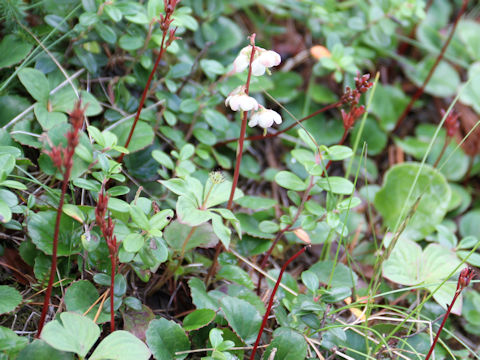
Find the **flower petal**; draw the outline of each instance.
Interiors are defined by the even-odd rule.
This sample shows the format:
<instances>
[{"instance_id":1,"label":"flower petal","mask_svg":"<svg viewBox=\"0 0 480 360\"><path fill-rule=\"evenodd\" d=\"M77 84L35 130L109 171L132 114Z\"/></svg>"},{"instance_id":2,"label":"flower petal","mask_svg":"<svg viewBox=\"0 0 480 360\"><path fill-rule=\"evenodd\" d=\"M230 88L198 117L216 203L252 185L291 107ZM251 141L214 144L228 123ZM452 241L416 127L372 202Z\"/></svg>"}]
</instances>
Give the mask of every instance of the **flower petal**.
<instances>
[{"instance_id":1,"label":"flower petal","mask_svg":"<svg viewBox=\"0 0 480 360\"><path fill-rule=\"evenodd\" d=\"M260 76L264 74L266 70L266 68L261 62L259 57L252 62L252 75L256 76Z\"/></svg>"}]
</instances>

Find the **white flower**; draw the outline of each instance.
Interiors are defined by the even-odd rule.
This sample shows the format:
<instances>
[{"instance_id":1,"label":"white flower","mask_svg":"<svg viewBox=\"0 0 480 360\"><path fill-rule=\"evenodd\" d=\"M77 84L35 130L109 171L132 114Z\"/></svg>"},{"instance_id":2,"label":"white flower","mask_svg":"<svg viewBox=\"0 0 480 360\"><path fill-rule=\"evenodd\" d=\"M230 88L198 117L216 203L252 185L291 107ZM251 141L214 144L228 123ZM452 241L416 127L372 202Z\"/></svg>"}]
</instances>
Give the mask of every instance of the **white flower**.
<instances>
[{"instance_id":1,"label":"white flower","mask_svg":"<svg viewBox=\"0 0 480 360\"><path fill-rule=\"evenodd\" d=\"M279 65L281 61L280 55L274 51L270 50L266 50L262 49L264 51L259 51L259 56L255 58L252 64L252 74L256 76L260 76L264 74L267 68Z\"/></svg>"},{"instance_id":2,"label":"white flower","mask_svg":"<svg viewBox=\"0 0 480 360\"><path fill-rule=\"evenodd\" d=\"M264 74L267 68L280 65L281 59L280 55L274 51L264 49L260 47L256 46L255 49L254 59L252 63L252 74L255 76L260 76ZM249 66L252 48L251 44L241 49L239 54L234 61L233 66L233 72L238 73L243 71Z\"/></svg>"},{"instance_id":3,"label":"white flower","mask_svg":"<svg viewBox=\"0 0 480 360\"><path fill-rule=\"evenodd\" d=\"M225 101L225 106L227 107L229 106L233 111L237 111L241 110L244 111L257 110L259 106L256 100L252 97L248 96L245 92L244 86L239 86L231 92Z\"/></svg>"},{"instance_id":4,"label":"white flower","mask_svg":"<svg viewBox=\"0 0 480 360\"><path fill-rule=\"evenodd\" d=\"M235 59L233 63L233 70L235 73L239 73L244 71L248 66L250 61L251 47L252 46L246 46L241 50L239 54Z\"/></svg>"},{"instance_id":5,"label":"white flower","mask_svg":"<svg viewBox=\"0 0 480 360\"><path fill-rule=\"evenodd\" d=\"M271 127L273 123L280 124L282 123L282 119L280 115L276 111L262 107L252 115L248 124L250 127L259 126L265 129Z\"/></svg>"}]
</instances>

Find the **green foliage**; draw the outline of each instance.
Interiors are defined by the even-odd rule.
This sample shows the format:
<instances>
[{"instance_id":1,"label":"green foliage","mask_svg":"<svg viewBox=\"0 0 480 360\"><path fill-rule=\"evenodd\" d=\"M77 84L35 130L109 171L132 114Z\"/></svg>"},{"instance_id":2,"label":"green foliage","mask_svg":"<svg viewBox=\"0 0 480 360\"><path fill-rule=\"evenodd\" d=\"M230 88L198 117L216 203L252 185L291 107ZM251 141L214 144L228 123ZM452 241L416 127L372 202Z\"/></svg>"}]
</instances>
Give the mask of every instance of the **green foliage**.
<instances>
[{"instance_id":1,"label":"green foliage","mask_svg":"<svg viewBox=\"0 0 480 360\"><path fill-rule=\"evenodd\" d=\"M0 254L5 272L0 289L0 311L5 319L0 328L0 359L149 359L177 359L194 358L230 360L248 358L280 269L301 246L315 245L286 268L261 340L256 359L303 359L321 353L324 358L423 357L431 340L412 324L437 319L455 295L457 274L466 264L480 266L478 225L480 213L476 181L480 173L477 122L480 111L479 23L470 16L476 7L469 3L441 60L402 124L396 128L400 117L433 68L459 13L460 2L411 0L307 1L279 0L181 0L171 16L176 38L163 37L163 21L170 11L163 0L133 1L68 0L31 2L8 0L0 1L0 231ZM236 57L249 50L247 36L256 33L257 56L267 49L278 53L282 62L249 79L249 95L260 105L278 112L283 121L266 129L247 126L241 164L238 146L243 117L224 105L234 88L246 85L248 74ZM60 144L64 155L71 126L68 118L79 98L85 107L85 125L80 131L61 215L57 259L51 303L63 309L44 328L40 338L28 343L37 325L30 311L39 312L52 263L52 248L64 168L58 169L48 152ZM463 319L446 323L450 332L436 348L436 358L468 358L475 351L455 336L477 337L480 319L478 290L468 289L459 297L452 311ZM108 195L107 217L114 224L113 235L119 248L112 275L111 252L96 221L101 189ZM459 115L458 124L439 113L453 101ZM370 73L373 86L359 89L357 74ZM107 293L114 275L113 315ZM376 315L389 305L391 321ZM107 334L111 314L118 330ZM360 115L349 126L354 108Z\"/></svg>"}]
</instances>

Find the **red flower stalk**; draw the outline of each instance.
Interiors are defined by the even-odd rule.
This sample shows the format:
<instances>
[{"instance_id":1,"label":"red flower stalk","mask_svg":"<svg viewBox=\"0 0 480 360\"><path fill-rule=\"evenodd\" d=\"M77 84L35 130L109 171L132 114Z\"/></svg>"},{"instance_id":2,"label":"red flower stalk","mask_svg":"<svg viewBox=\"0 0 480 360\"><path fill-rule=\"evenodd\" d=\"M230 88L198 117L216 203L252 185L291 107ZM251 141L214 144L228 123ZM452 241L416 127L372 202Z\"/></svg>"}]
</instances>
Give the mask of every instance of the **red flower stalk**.
<instances>
[{"instance_id":1,"label":"red flower stalk","mask_svg":"<svg viewBox=\"0 0 480 360\"><path fill-rule=\"evenodd\" d=\"M166 50L176 38L175 35L176 28L169 30L169 28L174 19L172 17L175 9L180 0L164 0L165 15L160 14L160 19L159 21L162 32L162 37L159 54L158 55L152 70L149 76L141 97L134 121L131 128L124 147L128 148L130 142L137 124L146 99L151 82L159 64ZM118 158L118 162L122 162L125 155L123 152ZM167 35L170 36L166 42Z\"/></svg>"},{"instance_id":2,"label":"red flower stalk","mask_svg":"<svg viewBox=\"0 0 480 360\"><path fill-rule=\"evenodd\" d=\"M110 301L110 329L112 333L115 329L114 310L114 283L115 277L118 248L117 240L114 234L114 223L109 215L106 221L107 209L109 196L105 192L105 181L98 195L98 201L95 210L96 223L100 228L105 239L110 253L111 268Z\"/></svg>"},{"instance_id":3,"label":"red flower stalk","mask_svg":"<svg viewBox=\"0 0 480 360\"><path fill-rule=\"evenodd\" d=\"M246 130L248 121L248 111L244 111L241 125L239 141L238 142L234 173L232 183L229 199L227 205L227 209L231 210L233 206L233 200L236 187L238 182L240 167L243 155L243 150L245 139ZM252 62L253 62L256 49L255 44L255 39L256 35L254 32L250 37L250 44L253 50L251 51L247 78L245 86L245 94L248 95L249 93L250 82L252 74ZM216 247L216 249L212 264L206 277L205 282L207 284L214 273L217 265L217 260L223 245L219 242Z\"/></svg>"},{"instance_id":4,"label":"red flower stalk","mask_svg":"<svg viewBox=\"0 0 480 360\"><path fill-rule=\"evenodd\" d=\"M447 133L447 137L451 138L452 137L454 136L460 125L458 120L459 114L452 110L447 116L445 120L444 125L445 128ZM445 116L445 112L446 112L443 108L441 111L441 117Z\"/></svg>"},{"instance_id":5,"label":"red flower stalk","mask_svg":"<svg viewBox=\"0 0 480 360\"><path fill-rule=\"evenodd\" d=\"M70 122L73 129L66 134L67 142L67 147L64 149L62 145L52 146L51 151L44 151L52 160L54 164L63 176L61 192L59 204L57 209L57 213L52 246L52 259L49 279L45 295L43 306L36 337L39 338L45 323L46 316L50 301L57 264L57 254L59 231L61 217L66 193L73 163L73 158L76 146L78 145L78 139L79 133L83 125L85 108L81 108L81 101L77 101L74 109L70 114Z\"/></svg>"},{"instance_id":6,"label":"red flower stalk","mask_svg":"<svg viewBox=\"0 0 480 360\"><path fill-rule=\"evenodd\" d=\"M429 360L430 357L433 352L437 342L440 334L442 331L447 319L448 318L453 307L458 297L461 293L464 288L467 287L475 275L475 274L472 268L466 267L460 273L457 283L456 291L451 303L448 307L442 322L438 330L434 340L428 353L425 360Z\"/></svg>"},{"instance_id":7,"label":"red flower stalk","mask_svg":"<svg viewBox=\"0 0 480 360\"><path fill-rule=\"evenodd\" d=\"M255 354L257 349L264 329L272 308L273 303L275 295L277 291L284 273L288 265L294 260L298 257L304 252L305 252L310 245L306 245L285 262L281 269L277 280L273 290L270 296L268 305L265 313L263 317L262 323L258 333L257 338L252 351L250 358L250 360L254 360Z\"/></svg>"}]
</instances>

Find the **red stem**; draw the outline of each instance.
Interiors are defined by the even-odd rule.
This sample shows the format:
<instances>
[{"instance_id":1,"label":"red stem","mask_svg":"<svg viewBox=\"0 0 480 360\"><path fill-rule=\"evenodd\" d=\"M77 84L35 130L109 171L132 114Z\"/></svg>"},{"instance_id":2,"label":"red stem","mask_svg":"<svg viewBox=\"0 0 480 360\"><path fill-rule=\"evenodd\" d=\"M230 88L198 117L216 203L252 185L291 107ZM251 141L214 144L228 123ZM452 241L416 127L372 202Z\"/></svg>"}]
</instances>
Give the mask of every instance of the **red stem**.
<instances>
[{"instance_id":1,"label":"red stem","mask_svg":"<svg viewBox=\"0 0 480 360\"><path fill-rule=\"evenodd\" d=\"M305 251L311 245L307 245L301 249L289 259L287 261L282 267L281 269L273 290L270 296L269 302L265 313L262 322L261 326L258 333L257 338L252 351L250 358L250 360L254 360L254 357L259 344L260 340L271 310L273 303L275 295L277 291L283 275L288 265Z\"/></svg>"},{"instance_id":2,"label":"red stem","mask_svg":"<svg viewBox=\"0 0 480 360\"><path fill-rule=\"evenodd\" d=\"M160 51L158 55L153 68L149 76L145 87L143 91L141 99L137 110L136 115L124 147L128 148L130 142L132 137L144 104L149 90L150 84L152 80L160 61L162 58L166 49L165 42L168 31L168 28L163 31L161 43ZM123 152L119 157L117 161L120 163L122 162L125 155Z\"/></svg>"},{"instance_id":3,"label":"red stem","mask_svg":"<svg viewBox=\"0 0 480 360\"><path fill-rule=\"evenodd\" d=\"M50 301L55 275L57 264L57 253L59 232L60 222L63 210L64 201L69 179L71 171L71 167L67 167L65 170L62 186L60 199L59 204L57 210L52 249L52 259L49 279L47 287L45 294L43 306L41 316L39 322L38 331L35 338L40 338L41 333L44 325Z\"/></svg>"},{"instance_id":4,"label":"red stem","mask_svg":"<svg viewBox=\"0 0 480 360\"><path fill-rule=\"evenodd\" d=\"M242 160L245 137L246 132L248 112L244 110L242 119L240 135L237 149L237 153L234 172L230 194L229 199L227 205L227 209L231 210L236 187L238 182L241 160ZM249 96L249 89L251 77L252 69L252 63L254 58L255 50L255 38L256 34L255 33L250 36L252 49L250 57L249 67L245 89L245 94ZM216 249L212 264L206 277L205 281L206 285L215 272L218 257L221 251L222 247L222 243L220 242L216 245Z\"/></svg>"},{"instance_id":5,"label":"red stem","mask_svg":"<svg viewBox=\"0 0 480 360\"><path fill-rule=\"evenodd\" d=\"M426 360L428 360L433 352L437 342L440 334L442 331L447 319L448 318L455 303L457 299L461 292L461 290L457 290L457 291L454 296L451 303L448 307L442 322L438 330L430 349L425 359Z\"/></svg>"},{"instance_id":6,"label":"red stem","mask_svg":"<svg viewBox=\"0 0 480 360\"><path fill-rule=\"evenodd\" d=\"M455 20L451 30L448 37L428 74L421 87L417 90L404 110L398 119L395 127L393 131L397 130L413 106L414 102L422 95L435 70L443 58L447 48L454 34L459 21L459 20L465 11L468 4L468 0L464 0L461 8Z\"/></svg>"},{"instance_id":7,"label":"red stem","mask_svg":"<svg viewBox=\"0 0 480 360\"><path fill-rule=\"evenodd\" d=\"M298 124L315 116L328 110L341 106L343 102L339 101L338 102L328 105L299 120L295 122L286 128L275 133L270 133L263 135L264 134L259 135L255 135L247 137L243 140L260 140L268 138L275 137L292 129ZM227 144L233 142L240 140L239 138L233 138L235 139L230 139L216 143L214 147L222 146Z\"/></svg>"},{"instance_id":8,"label":"red stem","mask_svg":"<svg viewBox=\"0 0 480 360\"><path fill-rule=\"evenodd\" d=\"M268 260L276 245L284 233L290 230L290 229L298 219L303 208L304 204L308 199L308 195L310 191L313 187L314 183L311 181L308 188L305 191L300 205L292 222L284 228L278 232L272 244L263 258L260 267L263 271L266 266ZM348 129L345 129L342 137L338 144L338 145L342 145L346 139L348 133ZM263 279L263 275L259 274L257 285L257 292L259 295L261 282ZM321 176L328 170L332 162L331 159L327 164L324 171Z\"/></svg>"},{"instance_id":9,"label":"red stem","mask_svg":"<svg viewBox=\"0 0 480 360\"><path fill-rule=\"evenodd\" d=\"M111 286L110 293L110 329L111 333L115 331L115 321L114 316L115 318L114 309L114 283L115 279L116 261L116 256L115 252L112 251L110 256L111 258L111 283L110 288Z\"/></svg>"}]
</instances>

